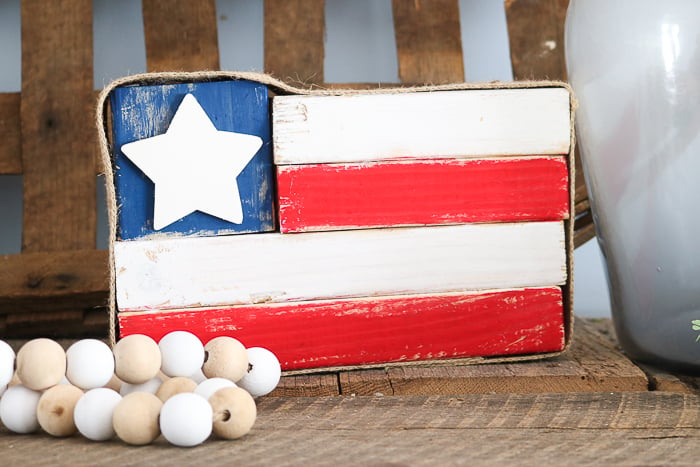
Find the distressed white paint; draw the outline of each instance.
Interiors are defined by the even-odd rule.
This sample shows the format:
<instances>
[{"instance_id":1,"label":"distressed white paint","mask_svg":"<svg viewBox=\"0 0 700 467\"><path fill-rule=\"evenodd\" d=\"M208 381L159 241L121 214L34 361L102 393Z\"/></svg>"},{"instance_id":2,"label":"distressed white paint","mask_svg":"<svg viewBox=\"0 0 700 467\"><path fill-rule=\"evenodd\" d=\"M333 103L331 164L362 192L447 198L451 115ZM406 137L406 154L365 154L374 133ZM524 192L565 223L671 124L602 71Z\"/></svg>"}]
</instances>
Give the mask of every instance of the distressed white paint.
<instances>
[{"instance_id":1,"label":"distressed white paint","mask_svg":"<svg viewBox=\"0 0 700 467\"><path fill-rule=\"evenodd\" d=\"M432 227L323 232L302 234L266 234L117 242L115 250L117 305L123 311L156 308L176 308L317 299L416 293L433 293L482 289L557 285L564 284L567 275L563 223L558 222L503 224L474 224Z\"/></svg>"},{"instance_id":2,"label":"distressed white paint","mask_svg":"<svg viewBox=\"0 0 700 467\"><path fill-rule=\"evenodd\" d=\"M217 130L203 109L192 94L187 94L183 99L166 133L123 145L121 149L128 158L155 183L154 229L159 230L197 210L237 224L243 221L242 206L236 178L255 155L262 145L262 139L257 136Z\"/></svg>"},{"instance_id":3,"label":"distressed white paint","mask_svg":"<svg viewBox=\"0 0 700 467\"><path fill-rule=\"evenodd\" d=\"M570 142L570 104L568 91L563 88L528 88L524 89L498 89L338 96L278 96L273 99L273 131L275 164L352 162L408 158L469 157L500 155L568 154Z\"/></svg>"}]
</instances>

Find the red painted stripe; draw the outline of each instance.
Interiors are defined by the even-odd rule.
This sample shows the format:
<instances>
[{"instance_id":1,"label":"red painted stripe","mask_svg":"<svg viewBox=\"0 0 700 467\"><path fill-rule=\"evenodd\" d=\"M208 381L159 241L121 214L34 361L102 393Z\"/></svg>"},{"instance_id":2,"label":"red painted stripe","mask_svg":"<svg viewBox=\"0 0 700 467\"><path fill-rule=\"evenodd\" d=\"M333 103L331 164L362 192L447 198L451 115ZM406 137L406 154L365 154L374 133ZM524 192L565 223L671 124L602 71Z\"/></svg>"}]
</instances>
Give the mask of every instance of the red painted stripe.
<instances>
[{"instance_id":1,"label":"red painted stripe","mask_svg":"<svg viewBox=\"0 0 700 467\"><path fill-rule=\"evenodd\" d=\"M523 158L459 159L372 162L347 164L316 164L278 167L278 188L281 232L297 232L352 228L484 222L507 222L567 219L569 211L568 168L565 156L541 157Z\"/></svg>"},{"instance_id":2,"label":"red painted stripe","mask_svg":"<svg viewBox=\"0 0 700 467\"><path fill-rule=\"evenodd\" d=\"M119 313L120 336L138 333L146 334L158 340L167 333L176 330L187 330L194 333L205 343L216 336L227 335L237 338L248 347L259 346L269 348L277 355L284 369L314 368L480 356L527 354L562 350L564 345L564 315L561 290L555 287L428 295L398 296L243 306L148 313Z\"/></svg>"}]
</instances>

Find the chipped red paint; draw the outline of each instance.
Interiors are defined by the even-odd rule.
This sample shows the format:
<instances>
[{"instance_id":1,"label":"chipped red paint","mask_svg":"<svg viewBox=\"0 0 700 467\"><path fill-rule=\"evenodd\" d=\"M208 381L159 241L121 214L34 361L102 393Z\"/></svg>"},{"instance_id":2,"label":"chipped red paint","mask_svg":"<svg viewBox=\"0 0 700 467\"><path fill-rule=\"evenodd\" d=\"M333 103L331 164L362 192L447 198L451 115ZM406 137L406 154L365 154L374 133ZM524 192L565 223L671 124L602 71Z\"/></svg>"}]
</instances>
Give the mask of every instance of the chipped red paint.
<instances>
[{"instance_id":1,"label":"chipped red paint","mask_svg":"<svg viewBox=\"0 0 700 467\"><path fill-rule=\"evenodd\" d=\"M536 288L424 295L412 295L254 305L155 312L119 313L120 336L139 333L146 334L157 340L167 333L176 330L187 330L194 333L205 343L217 336L226 335L237 338L248 347L264 346L276 354L285 370L467 357L524 354L561 351L566 343L562 291L557 287Z\"/></svg>"},{"instance_id":2,"label":"chipped red paint","mask_svg":"<svg viewBox=\"0 0 700 467\"><path fill-rule=\"evenodd\" d=\"M541 156L537 157L510 157L483 159L451 159L281 166L277 168L280 224L282 233L355 228L483 222L507 222L559 220L569 218L568 168L565 156Z\"/></svg>"}]
</instances>

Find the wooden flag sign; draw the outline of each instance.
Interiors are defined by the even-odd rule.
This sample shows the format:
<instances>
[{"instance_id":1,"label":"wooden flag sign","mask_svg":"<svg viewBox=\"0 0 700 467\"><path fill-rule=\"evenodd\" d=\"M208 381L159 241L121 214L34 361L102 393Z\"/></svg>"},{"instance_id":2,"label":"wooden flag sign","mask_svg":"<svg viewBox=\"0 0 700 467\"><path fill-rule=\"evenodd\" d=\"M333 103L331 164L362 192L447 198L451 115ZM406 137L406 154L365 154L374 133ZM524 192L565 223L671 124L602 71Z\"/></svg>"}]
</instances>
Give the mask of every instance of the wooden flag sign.
<instances>
[{"instance_id":1,"label":"wooden flag sign","mask_svg":"<svg viewBox=\"0 0 700 467\"><path fill-rule=\"evenodd\" d=\"M187 82L185 73L172 85L147 76L108 89L112 118L112 153L109 157L116 195L116 236L113 240L114 308L121 336L142 332L158 339L172 330L190 330L204 342L221 335L231 335L251 346L267 347L279 357L286 371L474 357L542 356L562 351L568 345L571 284L571 97L567 86L557 83L498 89L431 90L427 92L343 93L332 95L294 90L263 75L238 76L221 72L205 82ZM269 98L268 83L288 93Z\"/></svg>"}]
</instances>

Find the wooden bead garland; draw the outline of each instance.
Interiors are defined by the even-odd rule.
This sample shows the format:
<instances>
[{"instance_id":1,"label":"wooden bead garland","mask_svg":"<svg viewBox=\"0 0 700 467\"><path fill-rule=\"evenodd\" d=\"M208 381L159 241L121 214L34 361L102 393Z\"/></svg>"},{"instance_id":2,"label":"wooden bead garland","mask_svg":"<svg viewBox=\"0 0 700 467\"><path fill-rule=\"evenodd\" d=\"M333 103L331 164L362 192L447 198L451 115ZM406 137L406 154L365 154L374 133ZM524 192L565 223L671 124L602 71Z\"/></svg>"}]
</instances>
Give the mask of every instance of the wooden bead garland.
<instances>
[{"instance_id":1,"label":"wooden bead garland","mask_svg":"<svg viewBox=\"0 0 700 467\"><path fill-rule=\"evenodd\" d=\"M234 338L217 337L205 346L198 345L193 334L180 331L160 345L148 337L141 335L126 336L113 347L111 358L105 357L103 342L88 339L78 341L66 351L52 339L35 339L28 342L15 354L11 347L0 339L0 420L11 432L30 433L40 429L53 436L70 436L77 432L88 439L101 442L115 436L130 445L150 444L161 435L172 444L185 447L201 444L212 434L223 439L237 439L248 433L254 424L257 414L254 398L269 393L279 381L279 363L272 353L263 349L250 351ZM181 342L186 342L196 355L185 355L173 350ZM236 381L245 381L247 375L255 395L236 385ZM195 420L199 423L194 431L181 420ZM161 349L169 349L167 357L162 356ZM193 373L187 377L181 373ZM160 370L165 359L167 364Z\"/></svg>"}]
</instances>

